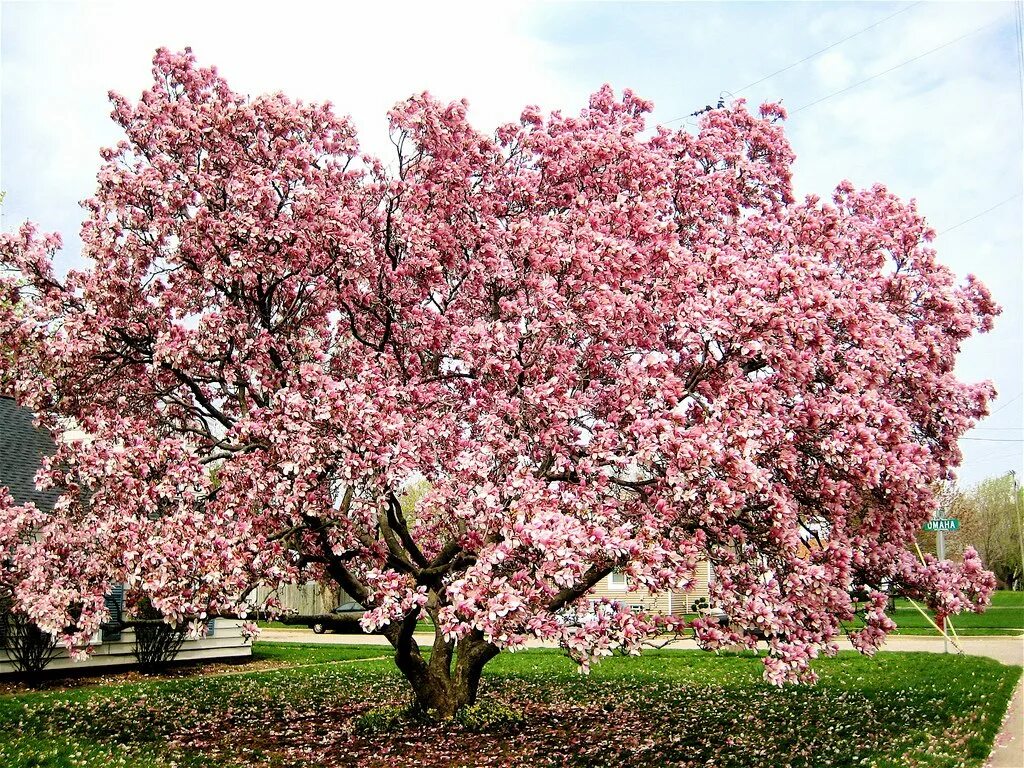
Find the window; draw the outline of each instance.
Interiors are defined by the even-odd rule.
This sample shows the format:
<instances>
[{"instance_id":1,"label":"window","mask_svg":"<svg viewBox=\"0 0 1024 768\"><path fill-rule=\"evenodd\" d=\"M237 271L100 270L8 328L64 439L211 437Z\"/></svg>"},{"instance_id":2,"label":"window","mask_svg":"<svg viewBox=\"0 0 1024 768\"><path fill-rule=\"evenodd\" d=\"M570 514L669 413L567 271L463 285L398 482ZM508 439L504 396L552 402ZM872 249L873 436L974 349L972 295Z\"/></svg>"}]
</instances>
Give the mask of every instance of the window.
<instances>
[{"instance_id":1,"label":"window","mask_svg":"<svg viewBox=\"0 0 1024 768\"><path fill-rule=\"evenodd\" d=\"M105 605L110 614L109 621L101 625L99 642L112 642L121 640L123 607L124 603L124 584L112 586L110 592L104 596Z\"/></svg>"},{"instance_id":2,"label":"window","mask_svg":"<svg viewBox=\"0 0 1024 768\"><path fill-rule=\"evenodd\" d=\"M608 583L609 589L616 590L624 590L628 588L628 581L626 573L614 571L608 576Z\"/></svg>"}]
</instances>

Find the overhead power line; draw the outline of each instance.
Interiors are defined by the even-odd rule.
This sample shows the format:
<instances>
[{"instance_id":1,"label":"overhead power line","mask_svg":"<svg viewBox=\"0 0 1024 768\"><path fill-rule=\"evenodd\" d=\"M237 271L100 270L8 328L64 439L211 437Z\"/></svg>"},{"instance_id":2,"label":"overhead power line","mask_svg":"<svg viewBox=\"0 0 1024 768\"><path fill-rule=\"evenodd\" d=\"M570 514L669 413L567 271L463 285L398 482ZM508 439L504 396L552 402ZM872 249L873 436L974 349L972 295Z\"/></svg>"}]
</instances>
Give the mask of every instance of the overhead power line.
<instances>
[{"instance_id":1,"label":"overhead power line","mask_svg":"<svg viewBox=\"0 0 1024 768\"><path fill-rule=\"evenodd\" d=\"M985 210L937 233L937 237L947 233L967 224L995 210L1009 202L1020 197L1021 193L1018 192Z\"/></svg>"},{"instance_id":2,"label":"overhead power line","mask_svg":"<svg viewBox=\"0 0 1024 768\"><path fill-rule=\"evenodd\" d=\"M822 97L791 111L790 114L794 114L819 104L836 96L840 95L926 57L979 33L1004 21L1000 18L955 38L882 71Z\"/></svg>"},{"instance_id":3,"label":"overhead power line","mask_svg":"<svg viewBox=\"0 0 1024 768\"><path fill-rule=\"evenodd\" d=\"M879 20L870 25L859 30L799 60L777 70L730 93L737 94L762 83L778 75L804 63L864 33L921 4L921 2L914 2Z\"/></svg>"},{"instance_id":4,"label":"overhead power line","mask_svg":"<svg viewBox=\"0 0 1024 768\"><path fill-rule=\"evenodd\" d=\"M1020 446L1007 445L1005 446L978 448L984 452L977 455L973 455L969 457L965 457L964 463L979 461L989 457L1013 457L1021 455Z\"/></svg>"},{"instance_id":5,"label":"overhead power line","mask_svg":"<svg viewBox=\"0 0 1024 768\"><path fill-rule=\"evenodd\" d=\"M979 442L1005 442L1020 443L1024 442L1024 439L1000 438L977 438L961 437L960 440L965 440Z\"/></svg>"},{"instance_id":6,"label":"overhead power line","mask_svg":"<svg viewBox=\"0 0 1024 768\"><path fill-rule=\"evenodd\" d=\"M1024 391L1022 391L999 407L993 411L988 415L989 418L1015 402L1023 396L1024 396Z\"/></svg>"},{"instance_id":7,"label":"overhead power line","mask_svg":"<svg viewBox=\"0 0 1024 768\"><path fill-rule=\"evenodd\" d=\"M921 4L921 2L915 2L841 39L765 76L736 90L721 92L735 95L766 81L782 73L800 65L860 35ZM668 120L663 124L668 125L699 114L700 111Z\"/></svg>"}]
</instances>

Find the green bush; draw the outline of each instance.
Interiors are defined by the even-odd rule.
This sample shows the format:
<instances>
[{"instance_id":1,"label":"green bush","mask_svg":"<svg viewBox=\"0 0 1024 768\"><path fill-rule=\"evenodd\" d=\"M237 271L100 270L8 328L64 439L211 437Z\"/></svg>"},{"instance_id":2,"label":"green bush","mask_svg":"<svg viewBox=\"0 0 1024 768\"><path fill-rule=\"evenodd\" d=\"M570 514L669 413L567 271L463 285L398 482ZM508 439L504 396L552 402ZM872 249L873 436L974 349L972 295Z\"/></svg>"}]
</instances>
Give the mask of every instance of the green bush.
<instances>
[{"instance_id":1,"label":"green bush","mask_svg":"<svg viewBox=\"0 0 1024 768\"><path fill-rule=\"evenodd\" d=\"M502 703L487 701L463 707L456 713L455 719L465 730L473 732L485 732L519 724L525 719L522 712Z\"/></svg>"},{"instance_id":2,"label":"green bush","mask_svg":"<svg viewBox=\"0 0 1024 768\"><path fill-rule=\"evenodd\" d=\"M353 724L355 732L361 735L368 735L390 731L401 723L410 718L410 708L406 706L384 706L371 709L354 719Z\"/></svg>"},{"instance_id":3,"label":"green bush","mask_svg":"<svg viewBox=\"0 0 1024 768\"><path fill-rule=\"evenodd\" d=\"M18 673L32 677L39 675L57 653L56 636L42 630L25 616L8 610L0 614L0 646L8 659Z\"/></svg>"}]
</instances>

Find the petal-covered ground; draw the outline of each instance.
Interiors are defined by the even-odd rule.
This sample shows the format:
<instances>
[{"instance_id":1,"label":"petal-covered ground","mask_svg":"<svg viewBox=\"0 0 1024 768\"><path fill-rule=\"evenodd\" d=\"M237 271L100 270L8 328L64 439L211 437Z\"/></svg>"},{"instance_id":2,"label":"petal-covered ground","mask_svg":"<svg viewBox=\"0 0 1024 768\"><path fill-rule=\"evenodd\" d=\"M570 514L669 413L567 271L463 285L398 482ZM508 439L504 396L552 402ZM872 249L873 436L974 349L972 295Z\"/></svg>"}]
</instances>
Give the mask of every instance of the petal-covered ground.
<instances>
[{"instance_id":1,"label":"petal-covered ground","mask_svg":"<svg viewBox=\"0 0 1024 768\"><path fill-rule=\"evenodd\" d=\"M401 680L377 649L259 645L262 659L311 665L258 673L123 683L101 687L17 695L0 699L0 766L269 766L287 768L322 766L415 767L496 766L714 766L718 768L881 766L981 766L1021 669L978 658L889 653L868 659L850 653L818 663L819 685L777 688L762 683L760 662L750 656L715 656L698 652L670 651L606 660L587 677L578 675L573 664L553 651L533 651L500 657L489 666L480 698L498 710L522 713L522 719L477 732L455 723L408 722L369 734L357 726L370 709L408 702Z\"/></svg>"}]
</instances>

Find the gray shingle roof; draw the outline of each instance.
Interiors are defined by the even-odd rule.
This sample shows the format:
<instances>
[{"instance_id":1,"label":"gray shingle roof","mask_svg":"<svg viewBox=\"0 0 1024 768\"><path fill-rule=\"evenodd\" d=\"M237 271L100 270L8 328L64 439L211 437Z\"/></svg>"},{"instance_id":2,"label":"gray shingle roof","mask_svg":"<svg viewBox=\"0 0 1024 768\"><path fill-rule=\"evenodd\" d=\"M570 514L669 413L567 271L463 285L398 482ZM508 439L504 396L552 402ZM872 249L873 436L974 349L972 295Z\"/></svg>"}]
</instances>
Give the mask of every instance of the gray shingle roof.
<instances>
[{"instance_id":1,"label":"gray shingle roof","mask_svg":"<svg viewBox=\"0 0 1024 768\"><path fill-rule=\"evenodd\" d=\"M52 455L57 448L48 431L33 426L33 414L28 409L18 406L12 398L0 396L0 485L8 488L16 503L21 504L32 501L40 510L50 512L61 491L53 489L42 492L36 490L34 478L44 456Z\"/></svg>"}]
</instances>

